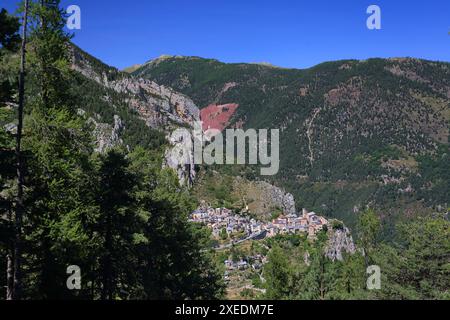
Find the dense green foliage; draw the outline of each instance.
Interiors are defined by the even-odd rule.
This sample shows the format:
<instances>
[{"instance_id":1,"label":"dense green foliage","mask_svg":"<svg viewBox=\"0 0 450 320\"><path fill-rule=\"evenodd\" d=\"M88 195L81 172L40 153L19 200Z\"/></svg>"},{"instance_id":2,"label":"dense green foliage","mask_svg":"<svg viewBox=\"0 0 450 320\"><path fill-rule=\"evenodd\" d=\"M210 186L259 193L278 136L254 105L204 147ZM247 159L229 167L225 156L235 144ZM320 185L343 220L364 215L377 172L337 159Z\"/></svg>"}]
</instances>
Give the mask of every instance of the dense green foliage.
<instances>
[{"instance_id":1,"label":"dense green foliage","mask_svg":"<svg viewBox=\"0 0 450 320\"><path fill-rule=\"evenodd\" d=\"M369 257L365 256L360 252L344 256L342 261L332 261L323 255L326 242L326 233L319 234L319 239L312 243L301 237L296 239L283 237L275 238L270 244L269 263L264 267L265 285L267 289L265 297L271 299L431 299L449 299L450 277L449 261L450 233L450 222L440 217L422 218L398 225L398 235L393 244L376 242L377 217L373 211L366 211L360 218L359 223L362 239L358 244L362 247L370 246ZM366 282L370 274L366 274L366 268L370 265L380 266L381 276L381 289L368 290Z\"/></svg>"},{"instance_id":2,"label":"dense green foliage","mask_svg":"<svg viewBox=\"0 0 450 320\"><path fill-rule=\"evenodd\" d=\"M365 269L363 257L359 254L351 255L345 255L343 261L332 261L324 256L324 248L327 243L327 233L323 231L315 242L310 242L304 237L289 238L281 237L275 238L270 245L269 263L264 268L264 275L266 279L265 287L267 287L266 297L270 299L290 299L313 300L338 299L362 299L365 286Z\"/></svg>"},{"instance_id":3,"label":"dense green foliage","mask_svg":"<svg viewBox=\"0 0 450 320\"><path fill-rule=\"evenodd\" d=\"M19 21L16 17L9 15L6 9L1 9L0 14L0 47L8 50L12 50L17 49L17 46L20 40L20 36L18 34L19 25Z\"/></svg>"},{"instance_id":4,"label":"dense green foliage","mask_svg":"<svg viewBox=\"0 0 450 320\"><path fill-rule=\"evenodd\" d=\"M20 36L18 35L19 21L17 18L10 15L8 13L4 8L0 12L0 60L2 65L6 64L6 55L13 51L17 50L18 44L20 40ZM0 69L1 74L0 83L0 107L3 107L2 104L10 100L13 91L14 83L11 83L11 79L7 79L5 71L2 66ZM0 119L1 122L5 119Z\"/></svg>"},{"instance_id":5,"label":"dense green foliage","mask_svg":"<svg viewBox=\"0 0 450 320\"><path fill-rule=\"evenodd\" d=\"M115 110L101 101L102 91L71 70L69 57L70 37L64 30L64 12L59 10L59 1L30 1L30 29L27 59L25 122L23 143L26 173L25 180L25 208L22 232L20 283L22 299L211 299L220 297L223 290L222 281L210 256L209 232L188 222L187 215L193 208L194 202L185 189L179 185L175 172L162 168L162 153L163 135L147 128L137 116L126 110L125 102L117 97ZM14 118L14 107L2 107L0 133L0 273L1 298L5 297L6 255L14 251L13 217L16 211L14 198L16 193L13 142L13 135L3 127ZM92 114L103 110L102 117L111 117L112 112L119 113L127 123L130 132L124 138L131 148L113 148L102 154L95 153L91 127L78 111L81 105ZM67 268L75 264L81 268L82 281L80 290L69 290L66 283L68 277ZM16 72L15 55L8 53L9 64L1 67L2 79L15 86L10 76ZM16 98L11 91L4 99L14 105Z\"/></svg>"}]
</instances>

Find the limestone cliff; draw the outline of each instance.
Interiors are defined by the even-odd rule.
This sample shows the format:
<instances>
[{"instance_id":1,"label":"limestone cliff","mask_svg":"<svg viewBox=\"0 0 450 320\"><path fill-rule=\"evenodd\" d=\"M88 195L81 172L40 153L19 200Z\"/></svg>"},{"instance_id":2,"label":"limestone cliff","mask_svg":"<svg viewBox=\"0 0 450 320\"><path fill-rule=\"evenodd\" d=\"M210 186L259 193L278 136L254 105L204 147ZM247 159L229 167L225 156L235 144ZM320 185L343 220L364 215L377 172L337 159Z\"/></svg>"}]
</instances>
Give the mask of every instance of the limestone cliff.
<instances>
[{"instance_id":1,"label":"limestone cliff","mask_svg":"<svg viewBox=\"0 0 450 320\"><path fill-rule=\"evenodd\" d=\"M114 115L114 123L112 124L104 123L100 122L100 118L97 114L92 117L88 117L83 109L78 109L77 112L78 116L83 117L86 121L87 124L92 126L93 134L95 141L95 145L94 152L105 153L110 149L123 144L123 139L122 141L121 135L125 127L121 119L118 115Z\"/></svg>"},{"instance_id":2,"label":"limestone cliff","mask_svg":"<svg viewBox=\"0 0 450 320\"><path fill-rule=\"evenodd\" d=\"M171 147L167 149L164 158L164 166L174 169L176 171L180 184L183 185L192 186L196 175L194 160L194 154L192 136L188 132L183 130L184 131L176 131L168 137Z\"/></svg>"},{"instance_id":3,"label":"limestone cliff","mask_svg":"<svg viewBox=\"0 0 450 320\"><path fill-rule=\"evenodd\" d=\"M257 191L254 194L249 196L261 204L262 204L266 213L268 210L266 209L280 209L285 214L296 214L295 200L293 195L284 191L280 188L263 181L258 181L254 182L249 182L254 186L248 189L250 193L252 189Z\"/></svg>"},{"instance_id":4,"label":"limestone cliff","mask_svg":"<svg viewBox=\"0 0 450 320\"><path fill-rule=\"evenodd\" d=\"M328 243L325 249L325 255L334 262L336 260L341 261L343 260L343 253L354 254L356 251L355 245L353 241L352 235L347 227L341 227L343 228L330 229L328 233Z\"/></svg>"},{"instance_id":5,"label":"limestone cliff","mask_svg":"<svg viewBox=\"0 0 450 320\"><path fill-rule=\"evenodd\" d=\"M101 85L125 96L130 108L136 110L142 119L146 122L149 127L169 131L180 125L192 125L194 121L198 121L200 117L200 113L198 108L190 98L167 87L159 85L152 81L136 78L128 74L102 64L101 68L98 67L99 62L77 48L72 48L72 68L86 77L96 82Z\"/></svg>"},{"instance_id":6,"label":"limestone cliff","mask_svg":"<svg viewBox=\"0 0 450 320\"><path fill-rule=\"evenodd\" d=\"M144 120L148 127L163 131L168 135L179 127L192 127L195 121L199 121L200 117L199 109L190 98L168 87L159 85L153 81L141 79L108 66L74 46L71 47L72 69L103 87L114 91L124 97L126 103L129 108L137 112L140 118ZM165 155L164 165L175 170L179 178L180 183L191 185L195 177L195 170L193 162L193 153L186 155L180 154L181 145L187 142L188 137L180 137L168 138L170 145ZM113 126L99 121L91 117L88 121L94 124L94 135L96 139L97 151L103 152L115 145L123 143L120 134L124 127L119 117L115 115Z\"/></svg>"}]
</instances>

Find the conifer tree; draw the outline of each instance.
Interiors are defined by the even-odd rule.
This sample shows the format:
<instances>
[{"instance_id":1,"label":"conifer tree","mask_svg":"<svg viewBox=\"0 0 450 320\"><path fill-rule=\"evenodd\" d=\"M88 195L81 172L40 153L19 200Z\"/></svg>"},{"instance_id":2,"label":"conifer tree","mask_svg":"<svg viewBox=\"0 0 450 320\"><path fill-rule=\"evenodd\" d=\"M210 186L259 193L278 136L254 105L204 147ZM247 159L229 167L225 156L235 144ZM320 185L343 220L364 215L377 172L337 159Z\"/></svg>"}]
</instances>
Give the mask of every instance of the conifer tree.
<instances>
[{"instance_id":1,"label":"conifer tree","mask_svg":"<svg viewBox=\"0 0 450 320\"><path fill-rule=\"evenodd\" d=\"M23 146L33 154L27 163L30 174L26 182L27 188L27 218L26 222L27 238L27 263L33 266L33 272L27 274L28 295L38 298L63 298L72 296L65 286L66 270L67 266L79 263L78 258L87 236L84 231L83 221L89 218L91 206L88 198L84 196L91 172L89 157L92 150L90 137L81 118L77 117L75 107L76 98L71 96L69 85L72 74L68 52L70 36L64 31L65 17L59 6L59 1L48 0L30 3L30 43L30 66L33 71L29 73L35 85L28 100L31 110L25 120L26 135Z\"/></svg>"}]
</instances>

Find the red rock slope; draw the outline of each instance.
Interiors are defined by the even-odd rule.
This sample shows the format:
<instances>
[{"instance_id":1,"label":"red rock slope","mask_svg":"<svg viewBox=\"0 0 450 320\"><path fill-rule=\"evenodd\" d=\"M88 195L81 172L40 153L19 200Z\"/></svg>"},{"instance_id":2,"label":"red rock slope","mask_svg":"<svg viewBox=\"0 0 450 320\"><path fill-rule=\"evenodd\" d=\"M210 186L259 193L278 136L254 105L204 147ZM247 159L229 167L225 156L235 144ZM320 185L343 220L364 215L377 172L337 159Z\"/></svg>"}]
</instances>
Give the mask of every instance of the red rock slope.
<instances>
[{"instance_id":1,"label":"red rock slope","mask_svg":"<svg viewBox=\"0 0 450 320\"><path fill-rule=\"evenodd\" d=\"M221 131L229 125L229 122L239 105L237 104L232 104L218 105L212 104L205 108L200 111L200 117L203 122L203 130L205 131L209 129L216 129Z\"/></svg>"}]
</instances>

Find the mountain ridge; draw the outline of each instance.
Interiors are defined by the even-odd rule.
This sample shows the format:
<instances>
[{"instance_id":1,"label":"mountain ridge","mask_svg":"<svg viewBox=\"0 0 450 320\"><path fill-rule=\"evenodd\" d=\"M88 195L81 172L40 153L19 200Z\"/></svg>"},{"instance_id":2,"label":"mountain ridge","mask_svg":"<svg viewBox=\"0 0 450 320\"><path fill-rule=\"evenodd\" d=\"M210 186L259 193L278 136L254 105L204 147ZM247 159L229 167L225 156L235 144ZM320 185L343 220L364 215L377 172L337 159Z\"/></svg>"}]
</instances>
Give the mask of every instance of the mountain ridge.
<instances>
[{"instance_id":1,"label":"mountain ridge","mask_svg":"<svg viewBox=\"0 0 450 320\"><path fill-rule=\"evenodd\" d=\"M307 67L289 67L281 65L276 65L267 61L245 61L229 62L223 61L217 58L208 57L193 55L162 54L161 54L160 56L148 60L144 63L137 63L127 68L138 67L130 73L135 73L138 69L145 68L149 64L173 59L174 60L196 60L211 61L229 65L259 65L264 67L291 70L299 70L297 71L313 69L322 65L323 64L334 63L357 62L365 62L376 59L378 60L397 61L418 61L434 63L450 64L450 61L438 60L409 56L376 57L370 57L365 59L345 58L325 61L317 63Z\"/></svg>"}]
</instances>

